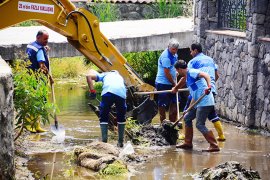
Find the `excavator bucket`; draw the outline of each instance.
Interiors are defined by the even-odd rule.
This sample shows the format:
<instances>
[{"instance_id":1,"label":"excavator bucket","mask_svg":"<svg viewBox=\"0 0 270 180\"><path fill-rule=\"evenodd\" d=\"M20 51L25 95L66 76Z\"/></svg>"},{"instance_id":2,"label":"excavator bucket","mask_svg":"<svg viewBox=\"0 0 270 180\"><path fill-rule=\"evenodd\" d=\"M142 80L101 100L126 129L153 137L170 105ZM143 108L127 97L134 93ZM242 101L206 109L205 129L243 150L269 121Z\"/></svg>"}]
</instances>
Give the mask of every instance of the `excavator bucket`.
<instances>
[{"instance_id":1,"label":"excavator bucket","mask_svg":"<svg viewBox=\"0 0 270 180\"><path fill-rule=\"evenodd\" d=\"M155 101L150 99L148 96L139 106L138 106L133 109L131 114L132 114L131 116L138 121L139 124L149 124L153 121L152 120L156 115L158 111L158 109Z\"/></svg>"}]
</instances>

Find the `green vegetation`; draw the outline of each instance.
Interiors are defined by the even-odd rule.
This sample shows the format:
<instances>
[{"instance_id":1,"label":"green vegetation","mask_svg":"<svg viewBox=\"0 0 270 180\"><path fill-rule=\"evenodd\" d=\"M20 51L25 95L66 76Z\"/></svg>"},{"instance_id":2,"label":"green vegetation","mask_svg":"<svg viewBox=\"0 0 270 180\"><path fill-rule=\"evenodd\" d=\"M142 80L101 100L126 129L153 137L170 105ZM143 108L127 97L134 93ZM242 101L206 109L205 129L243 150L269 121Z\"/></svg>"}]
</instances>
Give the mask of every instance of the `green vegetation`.
<instances>
[{"instance_id":1,"label":"green vegetation","mask_svg":"<svg viewBox=\"0 0 270 180\"><path fill-rule=\"evenodd\" d=\"M49 87L48 78L42 73L38 72L34 72L26 68L29 64L29 62L21 61L22 60L17 60L14 65L13 69L14 79L14 102L16 113L16 128L21 128L16 138L20 136L24 127L28 125L32 125L40 120L44 124L49 123L49 116L53 117L52 116L53 111L54 113L55 108L54 104L50 103L48 100Z\"/></svg>"},{"instance_id":2,"label":"green vegetation","mask_svg":"<svg viewBox=\"0 0 270 180\"><path fill-rule=\"evenodd\" d=\"M154 85L154 83L157 71L157 62L159 57L161 53L161 51L156 51L154 52L146 52L132 53L128 53L124 54L124 56L133 69L142 77L145 82L150 84Z\"/></svg>"},{"instance_id":3,"label":"green vegetation","mask_svg":"<svg viewBox=\"0 0 270 180\"><path fill-rule=\"evenodd\" d=\"M129 172L128 171L128 170L126 165L122 162L118 160L116 161L111 164L110 164L99 172L100 175L103 176L111 176L122 175Z\"/></svg>"},{"instance_id":4,"label":"green vegetation","mask_svg":"<svg viewBox=\"0 0 270 180\"><path fill-rule=\"evenodd\" d=\"M109 3L105 1L100 2L100 1L98 2L95 0L95 3L90 5L89 8L91 9L92 13L96 15L98 17L99 21L104 22L110 22L119 20L119 13L117 7L116 8L115 4Z\"/></svg>"},{"instance_id":5,"label":"green vegetation","mask_svg":"<svg viewBox=\"0 0 270 180\"><path fill-rule=\"evenodd\" d=\"M61 79L62 78L77 78L77 77L85 75L86 72L90 65L85 65L84 58L85 57L80 56L79 57L75 57L59 58L51 58L51 62L50 63L53 77Z\"/></svg>"},{"instance_id":6,"label":"green vegetation","mask_svg":"<svg viewBox=\"0 0 270 180\"><path fill-rule=\"evenodd\" d=\"M37 22L33 20L28 20L30 21L25 21L18 24L14 25L15 27L20 26L24 27L29 26L38 26L42 25Z\"/></svg>"},{"instance_id":7,"label":"green vegetation","mask_svg":"<svg viewBox=\"0 0 270 180\"><path fill-rule=\"evenodd\" d=\"M157 4L155 4L158 10L159 18L171 18L175 17L180 16L183 14L183 7L181 1L174 0L170 1L169 0L170 4L167 0L159 0Z\"/></svg>"}]
</instances>

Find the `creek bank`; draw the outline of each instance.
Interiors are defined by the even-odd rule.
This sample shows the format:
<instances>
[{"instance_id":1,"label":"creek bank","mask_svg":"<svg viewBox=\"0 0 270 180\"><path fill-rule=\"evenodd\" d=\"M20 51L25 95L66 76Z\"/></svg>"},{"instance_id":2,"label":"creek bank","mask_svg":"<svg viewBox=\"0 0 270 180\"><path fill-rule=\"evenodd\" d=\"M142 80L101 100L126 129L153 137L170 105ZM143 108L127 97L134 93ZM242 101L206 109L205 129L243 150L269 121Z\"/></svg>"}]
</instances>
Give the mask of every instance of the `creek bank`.
<instances>
[{"instance_id":1,"label":"creek bank","mask_svg":"<svg viewBox=\"0 0 270 180\"><path fill-rule=\"evenodd\" d=\"M246 170L239 162L233 161L229 161L212 168L206 168L202 170L199 174L194 177L196 179L203 179L207 180L216 179L232 179L251 180L256 180L261 179L259 173L256 171L249 169L251 170Z\"/></svg>"}]
</instances>

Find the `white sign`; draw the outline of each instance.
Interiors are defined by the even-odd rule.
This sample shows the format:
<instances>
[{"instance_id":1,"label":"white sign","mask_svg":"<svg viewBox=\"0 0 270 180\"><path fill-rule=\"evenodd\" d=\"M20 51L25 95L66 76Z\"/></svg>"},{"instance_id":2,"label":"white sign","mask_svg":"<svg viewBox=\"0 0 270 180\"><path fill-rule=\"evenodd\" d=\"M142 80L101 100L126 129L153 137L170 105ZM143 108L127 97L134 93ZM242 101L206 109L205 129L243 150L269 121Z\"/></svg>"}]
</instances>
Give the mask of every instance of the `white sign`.
<instances>
[{"instance_id":1,"label":"white sign","mask_svg":"<svg viewBox=\"0 0 270 180\"><path fill-rule=\"evenodd\" d=\"M18 1L18 10L21 11L34 12L48 14L54 14L54 5L44 4L34 3L30 2Z\"/></svg>"}]
</instances>

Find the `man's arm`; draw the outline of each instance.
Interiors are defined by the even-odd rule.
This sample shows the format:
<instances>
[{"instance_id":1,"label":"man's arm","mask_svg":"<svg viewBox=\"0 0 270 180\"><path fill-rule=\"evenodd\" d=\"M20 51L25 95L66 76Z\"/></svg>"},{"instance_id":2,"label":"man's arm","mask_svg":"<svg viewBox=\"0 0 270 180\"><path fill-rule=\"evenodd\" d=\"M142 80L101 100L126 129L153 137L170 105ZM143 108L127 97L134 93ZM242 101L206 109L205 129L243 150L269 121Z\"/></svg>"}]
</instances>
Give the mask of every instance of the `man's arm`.
<instances>
[{"instance_id":1,"label":"man's arm","mask_svg":"<svg viewBox=\"0 0 270 180\"><path fill-rule=\"evenodd\" d=\"M208 87L211 88L211 81L210 77L207 73L201 72L197 75L201 78L204 78L206 80L207 84Z\"/></svg>"},{"instance_id":2,"label":"man's arm","mask_svg":"<svg viewBox=\"0 0 270 180\"><path fill-rule=\"evenodd\" d=\"M172 86L175 86L175 83L172 76L170 72L170 69L168 68L164 68L164 72L167 79L171 82Z\"/></svg>"},{"instance_id":3,"label":"man's arm","mask_svg":"<svg viewBox=\"0 0 270 180\"><path fill-rule=\"evenodd\" d=\"M184 87L186 83L186 76L182 77L176 85L176 86L172 88L172 93L176 93L178 89L180 89Z\"/></svg>"},{"instance_id":4,"label":"man's arm","mask_svg":"<svg viewBox=\"0 0 270 180\"><path fill-rule=\"evenodd\" d=\"M94 87L93 80L97 80L97 75L93 74L89 74L91 75L87 75L86 78L88 86L90 91L94 90Z\"/></svg>"}]
</instances>

